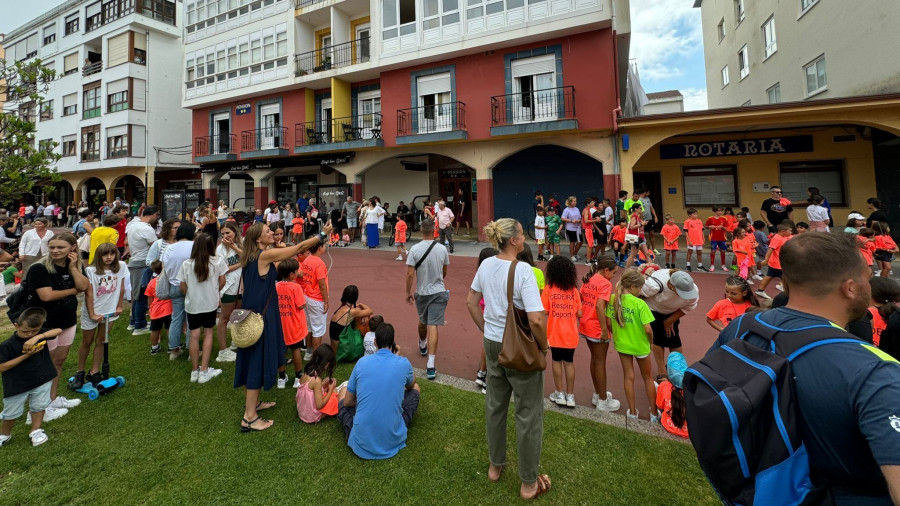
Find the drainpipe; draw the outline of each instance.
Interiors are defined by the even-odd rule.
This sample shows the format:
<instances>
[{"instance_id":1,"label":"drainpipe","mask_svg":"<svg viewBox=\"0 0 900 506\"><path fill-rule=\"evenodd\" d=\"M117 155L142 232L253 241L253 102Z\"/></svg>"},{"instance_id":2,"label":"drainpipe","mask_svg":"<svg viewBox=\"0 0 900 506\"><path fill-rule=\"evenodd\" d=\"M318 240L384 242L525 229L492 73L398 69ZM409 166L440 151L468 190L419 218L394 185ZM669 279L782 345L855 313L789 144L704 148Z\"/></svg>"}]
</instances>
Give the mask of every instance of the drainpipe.
<instances>
[{"instance_id":1,"label":"drainpipe","mask_svg":"<svg viewBox=\"0 0 900 506\"><path fill-rule=\"evenodd\" d=\"M616 26L616 0L611 0L611 8L612 48L614 60L614 81L616 101L616 106L612 111L612 124L613 134L612 138L613 170L613 174L618 184L614 192L610 193L610 199L614 201L617 197L617 192L621 187L621 176L620 163L618 151L619 147L619 137L618 116L622 113L619 82L618 49Z\"/></svg>"}]
</instances>

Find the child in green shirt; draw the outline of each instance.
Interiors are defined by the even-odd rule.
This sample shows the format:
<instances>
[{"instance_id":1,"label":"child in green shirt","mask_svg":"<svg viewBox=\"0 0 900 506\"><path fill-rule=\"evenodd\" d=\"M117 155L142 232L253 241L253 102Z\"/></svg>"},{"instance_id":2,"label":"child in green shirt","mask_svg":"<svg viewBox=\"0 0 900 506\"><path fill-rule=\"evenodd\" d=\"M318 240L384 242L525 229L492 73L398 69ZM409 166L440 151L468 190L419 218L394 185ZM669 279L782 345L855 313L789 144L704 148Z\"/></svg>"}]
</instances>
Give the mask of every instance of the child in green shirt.
<instances>
[{"instance_id":1,"label":"child in green shirt","mask_svg":"<svg viewBox=\"0 0 900 506\"><path fill-rule=\"evenodd\" d=\"M560 255L560 235L563 224L561 219L558 215L555 207L551 206L546 209L549 214L547 216L545 220L547 231L547 242L550 255Z\"/></svg>"}]
</instances>

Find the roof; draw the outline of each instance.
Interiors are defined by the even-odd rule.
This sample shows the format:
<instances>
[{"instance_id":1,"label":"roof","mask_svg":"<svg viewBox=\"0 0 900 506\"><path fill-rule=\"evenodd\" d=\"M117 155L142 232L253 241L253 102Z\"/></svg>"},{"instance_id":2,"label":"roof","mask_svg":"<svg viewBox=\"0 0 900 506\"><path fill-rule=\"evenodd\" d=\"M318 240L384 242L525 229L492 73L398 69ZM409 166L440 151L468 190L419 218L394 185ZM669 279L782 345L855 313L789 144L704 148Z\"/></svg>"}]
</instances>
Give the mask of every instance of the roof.
<instances>
[{"instance_id":1,"label":"roof","mask_svg":"<svg viewBox=\"0 0 900 506\"><path fill-rule=\"evenodd\" d=\"M647 98L652 101L654 100L675 99L682 98L683 100L683 95L677 90L668 90L659 92L647 93Z\"/></svg>"}]
</instances>

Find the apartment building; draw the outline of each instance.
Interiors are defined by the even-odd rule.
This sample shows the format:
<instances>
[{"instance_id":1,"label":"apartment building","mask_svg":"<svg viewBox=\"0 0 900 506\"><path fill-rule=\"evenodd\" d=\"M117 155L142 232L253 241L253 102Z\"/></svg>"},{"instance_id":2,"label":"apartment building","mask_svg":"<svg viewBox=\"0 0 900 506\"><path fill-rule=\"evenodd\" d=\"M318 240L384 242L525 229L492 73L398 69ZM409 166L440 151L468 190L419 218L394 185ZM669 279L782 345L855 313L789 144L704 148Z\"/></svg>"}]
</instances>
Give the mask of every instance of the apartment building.
<instances>
[{"instance_id":1,"label":"apartment building","mask_svg":"<svg viewBox=\"0 0 900 506\"><path fill-rule=\"evenodd\" d=\"M63 177L54 194L43 197L64 203L74 200L84 200L94 207L115 197L154 201L155 178L172 174L191 174L190 164L161 168L155 147L185 145L190 136L190 111L183 110L174 90L180 87L182 45L180 15L175 0L75 0L67 2L7 34L2 43L9 61L23 61L38 58L44 66L57 71L57 79L52 82L39 111L32 107L20 112L35 115L37 129L36 140L54 140L61 155L57 168ZM26 199L40 198L39 193Z\"/></svg>"},{"instance_id":2,"label":"apartment building","mask_svg":"<svg viewBox=\"0 0 900 506\"><path fill-rule=\"evenodd\" d=\"M695 0L694 7L701 9L709 107L714 108L892 93L900 91L900 60L878 57L897 45L896 25L900 22L900 2L876 0L847 2L828 0Z\"/></svg>"},{"instance_id":3,"label":"apartment building","mask_svg":"<svg viewBox=\"0 0 900 506\"><path fill-rule=\"evenodd\" d=\"M474 225L505 215L531 220L531 200L536 190L566 196L610 195L620 187L614 164L614 126L626 75L630 25L627 0L199 0L184 0L183 106L192 110L193 160L201 166L202 187L208 200L224 199L237 210L264 206L269 200L292 201L305 192L318 197L321 209L339 206L348 194L357 200L376 195L393 209L400 202L421 204L425 198L465 199Z\"/></svg>"}]
</instances>

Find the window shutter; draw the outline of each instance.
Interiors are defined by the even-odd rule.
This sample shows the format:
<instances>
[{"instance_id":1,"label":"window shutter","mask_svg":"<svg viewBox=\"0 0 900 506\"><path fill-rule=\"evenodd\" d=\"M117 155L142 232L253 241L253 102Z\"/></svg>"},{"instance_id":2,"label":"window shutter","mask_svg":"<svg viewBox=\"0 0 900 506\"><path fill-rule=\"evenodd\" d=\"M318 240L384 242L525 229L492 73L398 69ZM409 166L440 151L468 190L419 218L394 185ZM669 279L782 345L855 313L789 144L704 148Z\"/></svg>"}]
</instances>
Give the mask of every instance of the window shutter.
<instances>
[{"instance_id":1,"label":"window shutter","mask_svg":"<svg viewBox=\"0 0 900 506\"><path fill-rule=\"evenodd\" d=\"M119 126L111 127L107 129L107 137L112 137L124 135L127 135L128 131L128 125L121 125Z\"/></svg>"},{"instance_id":2,"label":"window shutter","mask_svg":"<svg viewBox=\"0 0 900 506\"><path fill-rule=\"evenodd\" d=\"M113 37L108 40L108 60L107 67L110 67L128 62L128 51L129 32L126 32Z\"/></svg>"},{"instance_id":3,"label":"window shutter","mask_svg":"<svg viewBox=\"0 0 900 506\"><path fill-rule=\"evenodd\" d=\"M46 38L50 36L55 34L56 27L55 24L43 28L43 37Z\"/></svg>"},{"instance_id":4,"label":"window shutter","mask_svg":"<svg viewBox=\"0 0 900 506\"><path fill-rule=\"evenodd\" d=\"M451 78L449 72L435 75L418 77L417 82L417 92L419 96L423 96L449 92L451 91Z\"/></svg>"},{"instance_id":5,"label":"window shutter","mask_svg":"<svg viewBox=\"0 0 900 506\"><path fill-rule=\"evenodd\" d=\"M67 73L73 70L78 68L78 58L79 56L77 52L66 56L64 60L64 72Z\"/></svg>"},{"instance_id":6,"label":"window shutter","mask_svg":"<svg viewBox=\"0 0 900 506\"><path fill-rule=\"evenodd\" d=\"M145 34L134 32L134 48L146 51L147 43Z\"/></svg>"},{"instance_id":7,"label":"window shutter","mask_svg":"<svg viewBox=\"0 0 900 506\"><path fill-rule=\"evenodd\" d=\"M128 90L128 79L124 79L116 81L107 84L107 94L111 95L112 94L122 92Z\"/></svg>"},{"instance_id":8,"label":"window shutter","mask_svg":"<svg viewBox=\"0 0 900 506\"><path fill-rule=\"evenodd\" d=\"M77 98L77 94L72 94L63 97L63 106L65 107L69 107L77 105L78 101Z\"/></svg>"},{"instance_id":9,"label":"window shutter","mask_svg":"<svg viewBox=\"0 0 900 506\"><path fill-rule=\"evenodd\" d=\"M70 134L72 135L67 135L62 137L62 142L71 142L76 141L76 137L78 137L74 134Z\"/></svg>"},{"instance_id":10,"label":"window shutter","mask_svg":"<svg viewBox=\"0 0 900 506\"><path fill-rule=\"evenodd\" d=\"M512 61L512 77L514 78L555 72L555 55L548 55L535 58L516 60Z\"/></svg>"},{"instance_id":11,"label":"window shutter","mask_svg":"<svg viewBox=\"0 0 900 506\"><path fill-rule=\"evenodd\" d=\"M28 37L26 40L26 54L33 52L38 50L40 46L40 40L37 32Z\"/></svg>"},{"instance_id":12,"label":"window shutter","mask_svg":"<svg viewBox=\"0 0 900 506\"><path fill-rule=\"evenodd\" d=\"M19 61L25 58L27 53L27 49L26 47L27 41L23 40L15 44L14 48L15 48L14 56L16 61Z\"/></svg>"},{"instance_id":13,"label":"window shutter","mask_svg":"<svg viewBox=\"0 0 900 506\"><path fill-rule=\"evenodd\" d=\"M146 81L139 79L133 79L132 85L133 87L132 93L133 97L133 109L142 111L145 110L145 103Z\"/></svg>"}]
</instances>

